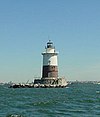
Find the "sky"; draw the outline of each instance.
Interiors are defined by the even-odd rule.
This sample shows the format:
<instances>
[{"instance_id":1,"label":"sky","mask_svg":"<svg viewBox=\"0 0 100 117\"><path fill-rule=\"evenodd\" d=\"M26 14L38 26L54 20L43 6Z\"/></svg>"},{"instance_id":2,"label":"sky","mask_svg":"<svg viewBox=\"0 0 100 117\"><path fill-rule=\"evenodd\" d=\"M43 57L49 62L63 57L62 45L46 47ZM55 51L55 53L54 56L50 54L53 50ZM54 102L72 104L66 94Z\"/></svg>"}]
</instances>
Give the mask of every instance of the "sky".
<instances>
[{"instance_id":1,"label":"sky","mask_svg":"<svg viewBox=\"0 0 100 117\"><path fill-rule=\"evenodd\" d=\"M26 82L28 81L32 82L34 78L41 77L42 57L41 53L43 52L46 45L49 39L53 41L57 51L59 51L58 60L59 73L59 77L65 77L69 81L76 81L74 80L84 81L89 80L87 81L95 80L100 81L100 0L0 0L0 82L7 82L11 81L16 82Z\"/></svg>"}]
</instances>

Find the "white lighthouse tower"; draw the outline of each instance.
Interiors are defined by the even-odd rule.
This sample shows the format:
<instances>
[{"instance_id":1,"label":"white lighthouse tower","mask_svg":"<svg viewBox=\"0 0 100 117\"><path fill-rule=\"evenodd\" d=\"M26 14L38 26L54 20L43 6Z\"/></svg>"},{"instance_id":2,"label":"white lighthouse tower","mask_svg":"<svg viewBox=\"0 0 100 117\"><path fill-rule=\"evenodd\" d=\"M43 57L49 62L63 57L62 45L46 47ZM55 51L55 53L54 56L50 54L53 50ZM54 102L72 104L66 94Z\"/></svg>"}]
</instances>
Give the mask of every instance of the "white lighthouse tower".
<instances>
[{"instance_id":1,"label":"white lighthouse tower","mask_svg":"<svg viewBox=\"0 0 100 117\"><path fill-rule=\"evenodd\" d=\"M58 52L55 51L55 46L54 48L53 41L52 43L50 39L48 43L47 41L47 44L45 48L45 52L42 53L43 57L43 62L42 75L42 79L45 79L43 80L48 79L56 79L54 80L58 79L58 63L57 58Z\"/></svg>"},{"instance_id":2,"label":"white lighthouse tower","mask_svg":"<svg viewBox=\"0 0 100 117\"><path fill-rule=\"evenodd\" d=\"M58 78L58 59L57 61L58 51L57 53L53 44L53 41L52 43L50 39L48 43L47 41L47 44L45 48L45 52L42 53L43 57L43 62L42 71L42 75L41 79L35 79L34 82L34 87L36 84L36 87L44 87L42 88L47 87L65 87L67 86L67 82L66 82L65 78Z\"/></svg>"}]
</instances>

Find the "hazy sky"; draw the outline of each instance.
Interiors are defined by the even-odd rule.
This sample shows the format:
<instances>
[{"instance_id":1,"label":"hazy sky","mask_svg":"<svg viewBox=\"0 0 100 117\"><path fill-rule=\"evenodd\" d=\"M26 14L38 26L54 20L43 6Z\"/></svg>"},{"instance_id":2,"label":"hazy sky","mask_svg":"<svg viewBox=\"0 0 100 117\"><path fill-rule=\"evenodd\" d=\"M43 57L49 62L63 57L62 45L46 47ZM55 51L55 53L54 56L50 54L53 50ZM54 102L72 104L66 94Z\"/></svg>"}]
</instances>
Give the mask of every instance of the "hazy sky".
<instances>
[{"instance_id":1,"label":"hazy sky","mask_svg":"<svg viewBox=\"0 0 100 117\"><path fill-rule=\"evenodd\" d=\"M28 80L32 81L34 77L41 77L42 54L40 53L44 51L44 48L48 40L48 37L53 41L56 48L59 53L59 77L65 76L67 80L100 80L100 0L0 0L0 82L6 82L10 81L17 82L26 82Z\"/></svg>"}]
</instances>

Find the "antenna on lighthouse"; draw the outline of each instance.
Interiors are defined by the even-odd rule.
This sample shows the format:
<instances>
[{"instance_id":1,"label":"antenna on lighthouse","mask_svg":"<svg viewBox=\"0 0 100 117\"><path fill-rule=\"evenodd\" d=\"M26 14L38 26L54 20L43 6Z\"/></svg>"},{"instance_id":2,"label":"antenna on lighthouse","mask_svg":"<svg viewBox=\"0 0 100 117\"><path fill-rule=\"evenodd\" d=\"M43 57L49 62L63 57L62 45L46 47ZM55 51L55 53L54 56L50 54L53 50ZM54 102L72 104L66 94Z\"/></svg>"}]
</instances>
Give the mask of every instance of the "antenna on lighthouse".
<instances>
[{"instance_id":1,"label":"antenna on lighthouse","mask_svg":"<svg viewBox=\"0 0 100 117\"><path fill-rule=\"evenodd\" d=\"M48 40L50 40L50 36L48 34Z\"/></svg>"}]
</instances>

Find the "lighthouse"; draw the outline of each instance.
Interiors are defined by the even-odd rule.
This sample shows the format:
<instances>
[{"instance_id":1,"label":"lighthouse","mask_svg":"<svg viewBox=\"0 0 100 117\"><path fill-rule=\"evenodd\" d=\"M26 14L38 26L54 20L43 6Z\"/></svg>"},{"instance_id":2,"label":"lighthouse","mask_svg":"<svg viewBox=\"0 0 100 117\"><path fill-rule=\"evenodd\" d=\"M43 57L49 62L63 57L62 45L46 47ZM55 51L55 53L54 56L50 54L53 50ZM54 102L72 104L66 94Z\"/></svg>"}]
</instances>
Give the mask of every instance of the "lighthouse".
<instances>
[{"instance_id":1,"label":"lighthouse","mask_svg":"<svg viewBox=\"0 0 100 117\"><path fill-rule=\"evenodd\" d=\"M48 43L47 41L47 44L45 48L45 52L42 53L43 57L43 61L42 74L42 79L58 79L58 59L57 61L58 52L56 52L55 47L53 44L53 41L52 43L50 39Z\"/></svg>"},{"instance_id":2,"label":"lighthouse","mask_svg":"<svg viewBox=\"0 0 100 117\"><path fill-rule=\"evenodd\" d=\"M50 39L47 43L46 47L45 45L45 50L46 51L42 52L43 59L42 70L42 74L41 79L35 79L34 82L34 86L37 87L44 87L42 88L49 87L47 88L54 87L66 87L67 85L66 79L61 77L60 79L58 76L58 53L55 49L55 46L54 46L52 41Z\"/></svg>"}]
</instances>

